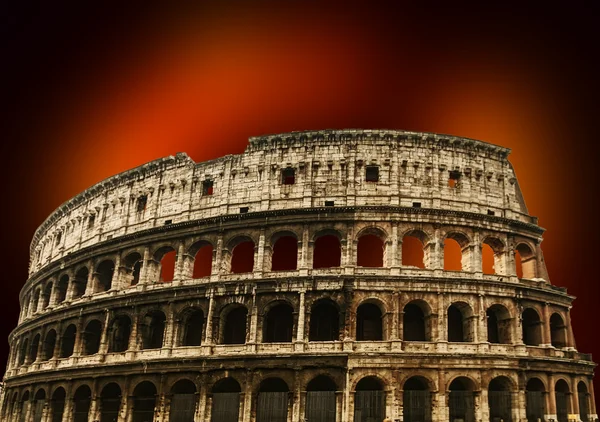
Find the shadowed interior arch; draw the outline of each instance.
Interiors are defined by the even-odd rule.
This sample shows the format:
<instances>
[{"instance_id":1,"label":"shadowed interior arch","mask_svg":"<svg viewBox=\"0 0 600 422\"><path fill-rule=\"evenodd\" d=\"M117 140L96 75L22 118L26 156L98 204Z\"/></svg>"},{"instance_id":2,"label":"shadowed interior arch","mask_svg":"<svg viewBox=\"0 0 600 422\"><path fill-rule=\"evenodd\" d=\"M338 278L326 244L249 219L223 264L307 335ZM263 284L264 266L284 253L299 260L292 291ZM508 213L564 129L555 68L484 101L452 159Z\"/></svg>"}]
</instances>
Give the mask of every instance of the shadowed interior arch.
<instances>
[{"instance_id":1,"label":"shadowed interior arch","mask_svg":"<svg viewBox=\"0 0 600 422\"><path fill-rule=\"evenodd\" d=\"M357 265L363 267L384 267L384 258L385 244L383 240L380 236L373 234L364 234L359 239L357 245Z\"/></svg>"},{"instance_id":2,"label":"shadowed interior arch","mask_svg":"<svg viewBox=\"0 0 600 422\"><path fill-rule=\"evenodd\" d=\"M249 240L246 240L239 243L234 247L232 251L231 264L231 273L249 273L253 271L254 265L254 259L255 245L253 241Z\"/></svg>"},{"instance_id":3,"label":"shadowed interior arch","mask_svg":"<svg viewBox=\"0 0 600 422\"><path fill-rule=\"evenodd\" d=\"M341 244L339 239L336 235L329 234L318 236L314 244L313 259L313 269L339 267L341 264Z\"/></svg>"},{"instance_id":4,"label":"shadowed interior arch","mask_svg":"<svg viewBox=\"0 0 600 422\"><path fill-rule=\"evenodd\" d=\"M293 319L293 309L288 303L281 303L270 308L265 317L265 324L263 330L263 342L267 343L274 342L292 342L294 320Z\"/></svg>"},{"instance_id":5,"label":"shadowed interior arch","mask_svg":"<svg viewBox=\"0 0 600 422\"><path fill-rule=\"evenodd\" d=\"M273 246L271 269L272 271L276 271L297 270L298 241L296 237L291 235L290 235L285 235L277 238Z\"/></svg>"},{"instance_id":6,"label":"shadowed interior arch","mask_svg":"<svg viewBox=\"0 0 600 422\"><path fill-rule=\"evenodd\" d=\"M372 303L362 303L357 310L357 316L356 341L378 341L383 340L383 323L382 318L383 316L380 308L376 305Z\"/></svg>"},{"instance_id":7,"label":"shadowed interior arch","mask_svg":"<svg viewBox=\"0 0 600 422\"><path fill-rule=\"evenodd\" d=\"M332 341L339 340L339 327L340 323L338 310L333 301L327 299L325 300L321 300L314 304L311 310L309 334L309 341Z\"/></svg>"}]
</instances>

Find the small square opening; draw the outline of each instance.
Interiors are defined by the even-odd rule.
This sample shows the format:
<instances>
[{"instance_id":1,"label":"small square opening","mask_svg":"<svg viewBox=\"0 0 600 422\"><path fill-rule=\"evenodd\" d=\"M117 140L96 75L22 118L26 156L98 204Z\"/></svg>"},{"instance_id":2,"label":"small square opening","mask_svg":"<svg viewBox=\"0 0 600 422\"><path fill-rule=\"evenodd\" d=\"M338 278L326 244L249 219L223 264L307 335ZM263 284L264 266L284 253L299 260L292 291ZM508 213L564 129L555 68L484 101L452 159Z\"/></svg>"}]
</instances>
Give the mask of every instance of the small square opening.
<instances>
[{"instance_id":1,"label":"small square opening","mask_svg":"<svg viewBox=\"0 0 600 422\"><path fill-rule=\"evenodd\" d=\"M88 221L88 228L92 228L94 226L95 220L95 215L90 215Z\"/></svg>"},{"instance_id":2,"label":"small square opening","mask_svg":"<svg viewBox=\"0 0 600 422\"><path fill-rule=\"evenodd\" d=\"M170 219L166 220L165 219L164 225L168 225L172 224L172 220Z\"/></svg>"},{"instance_id":3,"label":"small square opening","mask_svg":"<svg viewBox=\"0 0 600 422\"><path fill-rule=\"evenodd\" d=\"M421 203L419 202L413 202L412 206L416 208L421 208Z\"/></svg>"},{"instance_id":4,"label":"small square opening","mask_svg":"<svg viewBox=\"0 0 600 422\"><path fill-rule=\"evenodd\" d=\"M494 216L495 216L495 211L491 210L488 210L487 213L487 215Z\"/></svg>"},{"instance_id":5,"label":"small square opening","mask_svg":"<svg viewBox=\"0 0 600 422\"><path fill-rule=\"evenodd\" d=\"M333 207L334 205L334 201L325 201L325 206L329 207Z\"/></svg>"},{"instance_id":6,"label":"small square opening","mask_svg":"<svg viewBox=\"0 0 600 422\"><path fill-rule=\"evenodd\" d=\"M142 212L146 209L147 203L147 195L141 195L137 200L137 212Z\"/></svg>"},{"instance_id":7,"label":"small square opening","mask_svg":"<svg viewBox=\"0 0 600 422\"><path fill-rule=\"evenodd\" d=\"M457 186L459 181L462 174L458 171L454 170L449 172L448 186L452 188L458 187Z\"/></svg>"},{"instance_id":8,"label":"small square opening","mask_svg":"<svg viewBox=\"0 0 600 422\"><path fill-rule=\"evenodd\" d=\"M290 185L295 184L295 168L291 168L287 167L289 168L282 169L281 176L282 174L282 184L286 185Z\"/></svg>"},{"instance_id":9,"label":"small square opening","mask_svg":"<svg viewBox=\"0 0 600 422\"><path fill-rule=\"evenodd\" d=\"M240 209L240 213L247 213L249 211L249 207L241 207Z\"/></svg>"},{"instance_id":10,"label":"small square opening","mask_svg":"<svg viewBox=\"0 0 600 422\"><path fill-rule=\"evenodd\" d=\"M213 181L211 180L204 180L202 183L202 196L214 195L213 194Z\"/></svg>"},{"instance_id":11,"label":"small square opening","mask_svg":"<svg viewBox=\"0 0 600 422\"><path fill-rule=\"evenodd\" d=\"M366 167L366 181L369 182L378 182L379 180L379 166L371 165L367 166Z\"/></svg>"}]
</instances>

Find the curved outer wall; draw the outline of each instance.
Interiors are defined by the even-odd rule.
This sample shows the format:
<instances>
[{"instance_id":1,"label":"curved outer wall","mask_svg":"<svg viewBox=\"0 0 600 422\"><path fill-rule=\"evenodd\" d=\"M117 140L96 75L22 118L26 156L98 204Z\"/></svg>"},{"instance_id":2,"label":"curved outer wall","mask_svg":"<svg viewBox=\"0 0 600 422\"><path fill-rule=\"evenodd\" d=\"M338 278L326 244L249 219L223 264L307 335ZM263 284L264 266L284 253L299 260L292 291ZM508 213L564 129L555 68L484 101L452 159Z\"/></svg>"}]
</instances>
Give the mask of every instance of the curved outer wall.
<instances>
[{"instance_id":1,"label":"curved outer wall","mask_svg":"<svg viewBox=\"0 0 600 422\"><path fill-rule=\"evenodd\" d=\"M563 420L565 412L583 421L596 418L591 378L595 367L589 355L577 352L568 314L574 298L549 282L541 250L542 232L535 217L529 216L505 148L469 139L436 134L381 130L293 132L251 139L246 152L196 164L186 154L163 158L105 180L63 204L38 229L31 244L30 273L20 295L22 309L18 326L10 335L11 350L1 400L3 420L108 420L110 382L118 384L117 416L120 421L141 421L140 382L148 381L156 389L150 412L157 421L173 419L182 380L188 380L196 393L192 405L196 420L216 420L223 378L238 382L239 421L265 420L264 399L273 389L287 391L284 405L287 421L302 421L315 405L313 390L334 391L332 421L363 421L371 410L361 408L365 396L380 397L382 412L393 419L442 421L458 418L459 407L468 407L466 420L531 420L538 399L542 418ZM361 265L361 241L367 237L377 245L378 265ZM462 259L460 270L446 268L444 250L449 241L456 242ZM422 266L404 262L410 238L420 241ZM296 263L282 270L275 263L285 237ZM484 248L492 248L494 273L482 271ZM250 267L239 271L235 262L246 246ZM337 262L321 266L323 250L336 250ZM174 254L173 276L163 282L169 253ZM204 247L207 272L198 277L196 267ZM325 374L334 388L310 382ZM238 328L232 328L234 310L243 317ZM318 328L317 320L329 318L328 329ZM289 328L277 328L277 321L287 321L289 308ZM415 416L416 407L426 408L427 416ZM411 405L420 396L421 406Z\"/></svg>"}]
</instances>

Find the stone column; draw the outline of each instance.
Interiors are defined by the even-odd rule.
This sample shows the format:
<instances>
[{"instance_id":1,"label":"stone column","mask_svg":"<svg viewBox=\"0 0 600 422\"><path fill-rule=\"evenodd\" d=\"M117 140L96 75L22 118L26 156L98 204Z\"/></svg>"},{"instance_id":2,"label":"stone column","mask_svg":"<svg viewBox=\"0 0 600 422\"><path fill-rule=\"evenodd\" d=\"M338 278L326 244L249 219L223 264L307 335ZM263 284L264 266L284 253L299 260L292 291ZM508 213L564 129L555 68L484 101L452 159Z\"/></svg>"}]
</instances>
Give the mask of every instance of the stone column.
<instances>
[{"instance_id":1,"label":"stone column","mask_svg":"<svg viewBox=\"0 0 600 422\"><path fill-rule=\"evenodd\" d=\"M100 408L99 404L100 398L98 392L97 379L94 379L91 395L90 406L88 414L88 420L91 422L95 422L100 420Z\"/></svg>"},{"instance_id":2,"label":"stone column","mask_svg":"<svg viewBox=\"0 0 600 422\"><path fill-rule=\"evenodd\" d=\"M247 340L248 347L250 351L255 351L257 340L258 311L257 304L256 292L254 291L253 293L251 310L250 311L250 321Z\"/></svg>"},{"instance_id":3,"label":"stone column","mask_svg":"<svg viewBox=\"0 0 600 422\"><path fill-rule=\"evenodd\" d=\"M473 234L473 243L467 247L470 249L470 257L469 268L465 268L464 263L463 264L463 271L469 271L477 274L482 276L482 246L479 232L475 231Z\"/></svg>"},{"instance_id":4,"label":"stone column","mask_svg":"<svg viewBox=\"0 0 600 422\"><path fill-rule=\"evenodd\" d=\"M150 254L150 250L148 246L145 246L143 252L142 263L138 285L141 285L148 284L149 271L150 261L151 261Z\"/></svg>"},{"instance_id":5,"label":"stone column","mask_svg":"<svg viewBox=\"0 0 600 422\"><path fill-rule=\"evenodd\" d=\"M552 419L556 420L557 418L555 390L555 378L553 374L550 374L548 378L549 387L548 398L548 407L547 412L546 419Z\"/></svg>"},{"instance_id":6,"label":"stone column","mask_svg":"<svg viewBox=\"0 0 600 422\"><path fill-rule=\"evenodd\" d=\"M101 336L100 344L98 353L105 356L108 351L109 342L108 340L109 326L112 315L112 311L107 309L105 312L105 319L103 328ZM101 359L104 360L104 357Z\"/></svg>"},{"instance_id":7,"label":"stone column","mask_svg":"<svg viewBox=\"0 0 600 422\"><path fill-rule=\"evenodd\" d=\"M579 404L579 392L577 388L577 382L574 376L571 376L570 385L571 383L570 389L571 393L569 394L569 398L571 402L571 407L572 411L571 412L572 414L576 414L578 418L577 420L579 420L580 411Z\"/></svg>"},{"instance_id":8,"label":"stone column","mask_svg":"<svg viewBox=\"0 0 600 422\"><path fill-rule=\"evenodd\" d=\"M567 311L566 315L567 335L567 346L572 349L575 350L576 348L576 344L571 322L570 311L570 307Z\"/></svg>"},{"instance_id":9,"label":"stone column","mask_svg":"<svg viewBox=\"0 0 600 422\"><path fill-rule=\"evenodd\" d=\"M221 266L223 247L223 234L219 233L216 244L216 246L213 250L213 257L211 271L211 281L215 281L218 280L221 273Z\"/></svg>"},{"instance_id":10,"label":"stone column","mask_svg":"<svg viewBox=\"0 0 600 422\"><path fill-rule=\"evenodd\" d=\"M167 350L169 354L174 346L175 321L175 317L174 302L170 302L168 308L167 323L165 329L164 341L163 348Z\"/></svg>"},{"instance_id":11,"label":"stone column","mask_svg":"<svg viewBox=\"0 0 600 422\"><path fill-rule=\"evenodd\" d=\"M57 326L55 327L56 333L56 338L52 356L51 360L56 360L59 358L60 350L62 342L62 322L59 322Z\"/></svg>"},{"instance_id":12,"label":"stone column","mask_svg":"<svg viewBox=\"0 0 600 422\"><path fill-rule=\"evenodd\" d=\"M129 340L128 347L128 351L135 352L139 350L138 333L139 320L138 309L134 309L130 335Z\"/></svg>"},{"instance_id":13,"label":"stone column","mask_svg":"<svg viewBox=\"0 0 600 422\"><path fill-rule=\"evenodd\" d=\"M111 281L111 287L108 291L116 291L121 290L120 279L120 273L119 269L121 265L121 255L117 254L115 258L114 264L114 268Z\"/></svg>"},{"instance_id":14,"label":"stone column","mask_svg":"<svg viewBox=\"0 0 600 422\"><path fill-rule=\"evenodd\" d=\"M550 316L549 303L546 302L544 305L543 314L543 321L542 325L543 333L543 345L548 347L551 346L551 337Z\"/></svg>"},{"instance_id":15,"label":"stone column","mask_svg":"<svg viewBox=\"0 0 600 422\"><path fill-rule=\"evenodd\" d=\"M245 392L243 404L244 412L243 422L250 422L252 419L252 411L253 389L253 374L251 370L248 370L246 376Z\"/></svg>"},{"instance_id":16,"label":"stone column","mask_svg":"<svg viewBox=\"0 0 600 422\"><path fill-rule=\"evenodd\" d=\"M124 382L121 399L121 404L117 422L126 422L128 417L131 413L130 411L129 392L131 381L129 377L127 377Z\"/></svg>"},{"instance_id":17,"label":"stone column","mask_svg":"<svg viewBox=\"0 0 600 422\"><path fill-rule=\"evenodd\" d=\"M298 421L302 420L300 415L303 414L300 409L303 407L301 402L302 400L302 393L300 389L300 369L295 369L294 380L293 394L292 407L292 421Z\"/></svg>"},{"instance_id":18,"label":"stone column","mask_svg":"<svg viewBox=\"0 0 600 422\"><path fill-rule=\"evenodd\" d=\"M260 230L258 246L259 247L255 248L254 265L253 271L257 277L261 277L264 270L265 242L265 229L261 228Z\"/></svg>"},{"instance_id":19,"label":"stone column","mask_svg":"<svg viewBox=\"0 0 600 422\"><path fill-rule=\"evenodd\" d=\"M296 343L304 343L305 337L305 317L306 313L305 306L305 290L300 290L299 294L300 296L299 300L298 319L298 323L296 337Z\"/></svg>"},{"instance_id":20,"label":"stone column","mask_svg":"<svg viewBox=\"0 0 600 422\"><path fill-rule=\"evenodd\" d=\"M446 298L444 293L438 293L438 343L442 342L446 344L448 340L447 335L446 305ZM446 345L443 345L444 349L445 349Z\"/></svg>"},{"instance_id":21,"label":"stone column","mask_svg":"<svg viewBox=\"0 0 600 422\"><path fill-rule=\"evenodd\" d=\"M40 362L42 357L44 342L46 334L47 329L45 328L44 327L40 333L40 340L39 340L37 349L36 354L36 358L34 362Z\"/></svg>"},{"instance_id":22,"label":"stone column","mask_svg":"<svg viewBox=\"0 0 600 422\"><path fill-rule=\"evenodd\" d=\"M400 267L400 262L398 252L399 248L398 247L398 222L392 222L391 227L391 237L389 240L389 250L387 263L383 264L389 267Z\"/></svg>"},{"instance_id":23,"label":"stone column","mask_svg":"<svg viewBox=\"0 0 600 422\"><path fill-rule=\"evenodd\" d=\"M72 356L74 357L78 357L82 355L83 341L83 319L80 315L76 324L76 335L74 343L73 353Z\"/></svg>"},{"instance_id":24,"label":"stone column","mask_svg":"<svg viewBox=\"0 0 600 422\"><path fill-rule=\"evenodd\" d=\"M594 380L590 379L587 384L588 385L589 395L589 403L590 411L589 409L590 414L595 415L596 415L597 418L597 412L595 400L595 396L594 389L593 381Z\"/></svg>"},{"instance_id":25,"label":"stone column","mask_svg":"<svg viewBox=\"0 0 600 422\"><path fill-rule=\"evenodd\" d=\"M433 421L444 422L449 420L449 408L447 399L448 397L446 387L446 383L445 372L441 368L438 372L438 389L436 401L438 406L432 408L432 415Z\"/></svg>"},{"instance_id":26,"label":"stone column","mask_svg":"<svg viewBox=\"0 0 600 422\"><path fill-rule=\"evenodd\" d=\"M86 284L86 288L84 293L83 296L89 296L95 293L96 290L94 274L95 274L94 262L93 260L89 260L87 264L88 272L88 278Z\"/></svg>"},{"instance_id":27,"label":"stone column","mask_svg":"<svg viewBox=\"0 0 600 422\"><path fill-rule=\"evenodd\" d=\"M208 293L209 299L209 305L206 324L206 331L205 335L204 344L208 346L213 344L213 325L214 303L214 294L211 292Z\"/></svg>"},{"instance_id":28,"label":"stone column","mask_svg":"<svg viewBox=\"0 0 600 422\"><path fill-rule=\"evenodd\" d=\"M524 422L526 419L526 393L524 388L519 390L513 394L513 398L517 397L513 406L513 418L517 417L515 420L519 421L523 420Z\"/></svg>"},{"instance_id":29,"label":"stone column","mask_svg":"<svg viewBox=\"0 0 600 422\"><path fill-rule=\"evenodd\" d=\"M188 274L184 274L185 254L185 246L183 241L179 241L177 247L177 252L174 273L174 282L178 282L181 283Z\"/></svg>"},{"instance_id":30,"label":"stone column","mask_svg":"<svg viewBox=\"0 0 600 422\"><path fill-rule=\"evenodd\" d=\"M308 263L309 238L309 228L308 224L303 224L302 237L301 241L297 244L299 245L298 251L299 257L298 261L300 270L305 270L309 268Z\"/></svg>"}]
</instances>

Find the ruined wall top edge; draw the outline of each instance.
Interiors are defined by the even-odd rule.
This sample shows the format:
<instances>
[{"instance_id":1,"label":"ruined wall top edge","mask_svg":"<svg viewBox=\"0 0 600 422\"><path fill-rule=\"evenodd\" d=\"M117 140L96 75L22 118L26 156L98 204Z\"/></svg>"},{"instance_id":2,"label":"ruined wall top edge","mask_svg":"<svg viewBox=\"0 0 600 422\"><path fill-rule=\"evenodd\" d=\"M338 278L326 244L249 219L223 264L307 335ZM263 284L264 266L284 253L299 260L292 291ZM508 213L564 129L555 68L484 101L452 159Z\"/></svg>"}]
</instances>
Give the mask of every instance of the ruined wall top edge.
<instances>
[{"instance_id":1,"label":"ruined wall top edge","mask_svg":"<svg viewBox=\"0 0 600 422\"><path fill-rule=\"evenodd\" d=\"M59 249L62 240L61 256L75 244L82 248L103 236L115 237L167 221L179 222L241 212L240 207L248 207L250 212L323 206L325 201L334 201L336 206L384 205L411 206L417 203L424 208L434 208L490 214L536 224L535 219L529 216L513 169L507 158L509 149L479 141L450 135L392 130L367 130L349 129L298 132L252 137L244 153L224 156L213 160L197 163L184 153L159 159L105 179L65 202L43 222L34 235L30 250L30 263L39 255L47 254L46 263L59 257L42 249ZM370 164L379 167L378 183L366 183L365 170ZM289 167L295 170L295 184L282 185L281 170ZM135 210L135 201L143 196L147 197L148 203L141 219ZM208 197L202 196L202 183L206 180L213 180L215 192ZM450 172L459 176L459 183L451 188L448 184ZM90 218L98 217L94 227L84 228Z\"/></svg>"}]
</instances>

